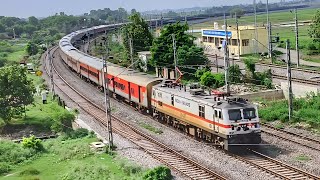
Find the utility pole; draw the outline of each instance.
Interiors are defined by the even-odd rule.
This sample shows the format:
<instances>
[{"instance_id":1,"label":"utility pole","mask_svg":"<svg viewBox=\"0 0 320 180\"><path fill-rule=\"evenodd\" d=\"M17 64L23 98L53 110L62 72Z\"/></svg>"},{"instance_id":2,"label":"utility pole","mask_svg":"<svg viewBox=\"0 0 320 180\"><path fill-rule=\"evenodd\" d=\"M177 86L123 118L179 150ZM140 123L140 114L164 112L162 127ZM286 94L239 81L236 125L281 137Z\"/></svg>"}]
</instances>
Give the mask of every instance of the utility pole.
<instances>
[{"instance_id":1,"label":"utility pole","mask_svg":"<svg viewBox=\"0 0 320 180\"><path fill-rule=\"evenodd\" d=\"M228 79L229 64L229 60L228 43L228 38L227 23L226 16L224 13L224 18L225 32L225 36L224 53L224 61L225 73L225 77L226 93L228 94L230 93L230 89Z\"/></svg>"},{"instance_id":2,"label":"utility pole","mask_svg":"<svg viewBox=\"0 0 320 180\"><path fill-rule=\"evenodd\" d=\"M131 37L129 39L130 53L131 64L133 64L133 60L134 62L133 57L133 41Z\"/></svg>"},{"instance_id":3,"label":"utility pole","mask_svg":"<svg viewBox=\"0 0 320 180\"><path fill-rule=\"evenodd\" d=\"M175 34L172 34L173 43L174 57L175 72L175 79L177 80L178 75L177 74L177 66L176 51L176 43Z\"/></svg>"},{"instance_id":4,"label":"utility pole","mask_svg":"<svg viewBox=\"0 0 320 180\"><path fill-rule=\"evenodd\" d=\"M218 58L217 54L215 54L216 68L216 72L219 73L218 59Z\"/></svg>"},{"instance_id":5,"label":"utility pole","mask_svg":"<svg viewBox=\"0 0 320 180\"><path fill-rule=\"evenodd\" d=\"M289 121L291 120L293 112L292 102L293 97L292 90L292 85L291 68L291 64L290 47L290 42L288 38L286 42L287 59L287 67L288 83L288 99L289 115Z\"/></svg>"},{"instance_id":6,"label":"utility pole","mask_svg":"<svg viewBox=\"0 0 320 180\"><path fill-rule=\"evenodd\" d=\"M51 63L53 63L51 55L49 48L47 48L49 60L50 68L50 80L51 88L52 96L54 97L55 94L54 89L53 74L53 64Z\"/></svg>"},{"instance_id":7,"label":"utility pole","mask_svg":"<svg viewBox=\"0 0 320 180\"><path fill-rule=\"evenodd\" d=\"M15 29L13 27L13 38L16 39Z\"/></svg>"},{"instance_id":8,"label":"utility pole","mask_svg":"<svg viewBox=\"0 0 320 180\"><path fill-rule=\"evenodd\" d=\"M239 29L239 25L237 15L237 13L235 13L236 26L237 34L237 39L238 53L238 58L240 61L240 55L241 53L240 48L240 44ZM234 57L233 59L233 67L234 65Z\"/></svg>"},{"instance_id":9,"label":"utility pole","mask_svg":"<svg viewBox=\"0 0 320 180\"><path fill-rule=\"evenodd\" d=\"M297 12L297 8L295 8L295 26L296 40L295 38L296 42L296 46L297 58L297 66L298 68L300 64L300 60L299 45L299 39L298 24L298 19Z\"/></svg>"},{"instance_id":10,"label":"utility pole","mask_svg":"<svg viewBox=\"0 0 320 180\"><path fill-rule=\"evenodd\" d=\"M255 32L254 30L255 35L255 39L258 40L257 25L257 13L256 4L256 0L254 0L254 26ZM254 50L256 55L258 52L257 47L258 49L258 45L256 41L254 44Z\"/></svg>"},{"instance_id":11,"label":"utility pole","mask_svg":"<svg viewBox=\"0 0 320 180\"><path fill-rule=\"evenodd\" d=\"M113 144L112 124L111 121L111 106L110 99L109 82L105 79L108 78L107 64L107 60L109 56L109 51L108 42L107 38L103 38L104 42L105 40L106 50L106 57L103 58L103 76L104 88L105 100L106 116L107 120L108 138L108 144L109 152L112 150Z\"/></svg>"},{"instance_id":12,"label":"utility pole","mask_svg":"<svg viewBox=\"0 0 320 180\"><path fill-rule=\"evenodd\" d=\"M271 63L273 63L272 56L272 46L271 31L271 23L269 17L269 0L267 0L266 6L267 16L267 25L268 41L268 56L271 60Z\"/></svg>"}]
</instances>

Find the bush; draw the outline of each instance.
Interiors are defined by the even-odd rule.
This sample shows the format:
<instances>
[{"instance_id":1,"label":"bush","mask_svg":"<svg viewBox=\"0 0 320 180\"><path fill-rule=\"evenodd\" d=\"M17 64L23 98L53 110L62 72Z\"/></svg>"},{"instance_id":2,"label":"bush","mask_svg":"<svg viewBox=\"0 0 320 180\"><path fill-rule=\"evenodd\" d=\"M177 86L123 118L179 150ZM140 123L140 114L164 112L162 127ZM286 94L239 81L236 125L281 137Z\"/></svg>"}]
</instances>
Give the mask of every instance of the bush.
<instances>
[{"instance_id":1,"label":"bush","mask_svg":"<svg viewBox=\"0 0 320 180\"><path fill-rule=\"evenodd\" d=\"M9 163L5 162L1 162L0 165L0 175L8 172L11 170L11 167Z\"/></svg>"},{"instance_id":2,"label":"bush","mask_svg":"<svg viewBox=\"0 0 320 180\"><path fill-rule=\"evenodd\" d=\"M66 133L65 139L74 139L81 138L85 137L89 135L89 131L88 130L83 128L80 128L73 131L70 131Z\"/></svg>"},{"instance_id":3,"label":"bush","mask_svg":"<svg viewBox=\"0 0 320 180\"><path fill-rule=\"evenodd\" d=\"M151 170L150 170L147 172L146 173L143 177L144 180L172 180L173 178L172 173L171 175L171 171L168 167L160 166L155 168Z\"/></svg>"},{"instance_id":4,"label":"bush","mask_svg":"<svg viewBox=\"0 0 320 180\"><path fill-rule=\"evenodd\" d=\"M11 168L11 166L20 163L25 162L34 157L37 153L34 149L27 148L23 148L20 144L14 143L11 141L6 141L2 140L1 142L0 140L0 174L8 172Z\"/></svg>"},{"instance_id":5,"label":"bush","mask_svg":"<svg viewBox=\"0 0 320 180\"><path fill-rule=\"evenodd\" d=\"M30 167L29 168L24 170L21 172L20 171L20 176L23 176L28 175L26 176L31 175L36 175L40 174L40 170L39 172L37 169Z\"/></svg>"},{"instance_id":6,"label":"bush","mask_svg":"<svg viewBox=\"0 0 320 180\"><path fill-rule=\"evenodd\" d=\"M61 177L62 180L66 180L83 179L93 179L97 180L114 179L112 178L111 177L111 171L102 166L76 166L71 169L69 173L66 174Z\"/></svg>"},{"instance_id":7,"label":"bush","mask_svg":"<svg viewBox=\"0 0 320 180\"><path fill-rule=\"evenodd\" d=\"M51 130L55 132L67 132L72 130L72 121L73 121L75 117L72 113L65 111L63 112L58 114L57 113L53 119L54 121L51 127Z\"/></svg>"},{"instance_id":8,"label":"bush","mask_svg":"<svg viewBox=\"0 0 320 180\"><path fill-rule=\"evenodd\" d=\"M307 55L315 55L320 53L320 46L319 48L320 43L316 42L310 42L307 46Z\"/></svg>"},{"instance_id":9,"label":"bush","mask_svg":"<svg viewBox=\"0 0 320 180\"><path fill-rule=\"evenodd\" d=\"M42 151L44 149L40 139L36 139L34 135L33 135L28 138L24 137L22 143L23 147L25 148L29 148L33 149L37 151Z\"/></svg>"}]
</instances>

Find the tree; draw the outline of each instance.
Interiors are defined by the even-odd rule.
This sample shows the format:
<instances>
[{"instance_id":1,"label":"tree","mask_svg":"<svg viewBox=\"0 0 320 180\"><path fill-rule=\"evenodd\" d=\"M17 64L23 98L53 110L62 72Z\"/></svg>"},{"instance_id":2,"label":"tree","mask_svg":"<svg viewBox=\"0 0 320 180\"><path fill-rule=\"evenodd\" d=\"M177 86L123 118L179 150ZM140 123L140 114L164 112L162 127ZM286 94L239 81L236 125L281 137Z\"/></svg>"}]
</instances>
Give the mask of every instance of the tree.
<instances>
[{"instance_id":1,"label":"tree","mask_svg":"<svg viewBox=\"0 0 320 180\"><path fill-rule=\"evenodd\" d=\"M33 85L32 81L27 78L27 71L25 68L18 66L8 66L0 68L0 117L6 122L10 121L13 116L19 114L23 112L25 106L30 104L34 101L33 94L35 91L34 85Z\"/></svg>"},{"instance_id":2,"label":"tree","mask_svg":"<svg viewBox=\"0 0 320 180\"><path fill-rule=\"evenodd\" d=\"M188 29L188 25L186 24L174 23L176 24L171 24L164 27L159 38L155 39L154 41L151 49L152 57L151 62L150 60L151 65L156 67L159 66L173 66L174 62L174 58L173 41L172 35L175 35L176 44L177 50L178 51L180 47L185 46L184 48L191 47L193 46L193 43L194 37L190 35L185 33ZM180 54L182 53L181 49Z\"/></svg>"},{"instance_id":3,"label":"tree","mask_svg":"<svg viewBox=\"0 0 320 180\"><path fill-rule=\"evenodd\" d=\"M133 43L133 53L135 54L136 52L149 50L152 44L153 39L152 35L149 30L148 25L141 17L138 13L136 13L129 17L129 18L132 23L131 23L127 25L122 29L123 41L124 46L128 55L130 52L130 38L132 39Z\"/></svg>"},{"instance_id":4,"label":"tree","mask_svg":"<svg viewBox=\"0 0 320 180\"><path fill-rule=\"evenodd\" d=\"M315 42L320 42L320 10L318 10L313 18L313 22L310 26L309 31L308 29L309 33L308 31L310 37L313 38L314 43Z\"/></svg>"},{"instance_id":5,"label":"tree","mask_svg":"<svg viewBox=\"0 0 320 180\"><path fill-rule=\"evenodd\" d=\"M33 36L31 35L37 30L36 26L29 24L25 25L23 28L25 33L29 34L29 36Z\"/></svg>"},{"instance_id":6,"label":"tree","mask_svg":"<svg viewBox=\"0 0 320 180\"><path fill-rule=\"evenodd\" d=\"M203 55L203 49L193 45L194 46L189 47L186 45L184 45L178 49L177 54L178 61L178 65L204 65L208 63L208 59L207 57Z\"/></svg>"},{"instance_id":7,"label":"tree","mask_svg":"<svg viewBox=\"0 0 320 180\"><path fill-rule=\"evenodd\" d=\"M138 13L136 9L131 9L131 15Z\"/></svg>"},{"instance_id":8,"label":"tree","mask_svg":"<svg viewBox=\"0 0 320 180\"><path fill-rule=\"evenodd\" d=\"M2 24L0 24L0 33L6 32L5 31L5 26Z\"/></svg>"},{"instance_id":9,"label":"tree","mask_svg":"<svg viewBox=\"0 0 320 180\"><path fill-rule=\"evenodd\" d=\"M230 66L228 70L229 70L229 81L235 83L241 83L241 79L242 75L239 65L233 65L235 66Z\"/></svg>"},{"instance_id":10,"label":"tree","mask_svg":"<svg viewBox=\"0 0 320 180\"><path fill-rule=\"evenodd\" d=\"M237 17L238 18L242 17L245 13L245 11L241 8L235 8L230 11L230 16L233 17L234 17L236 13Z\"/></svg>"},{"instance_id":11,"label":"tree","mask_svg":"<svg viewBox=\"0 0 320 180\"><path fill-rule=\"evenodd\" d=\"M255 64L253 60L251 59L245 59L244 61L246 68L246 72L247 80L251 82L254 78L255 76Z\"/></svg>"},{"instance_id":12,"label":"tree","mask_svg":"<svg viewBox=\"0 0 320 180\"><path fill-rule=\"evenodd\" d=\"M206 72L201 76L200 81L201 84L208 87L218 88L223 86L224 84L224 75L220 73L214 74L209 71Z\"/></svg>"},{"instance_id":13,"label":"tree","mask_svg":"<svg viewBox=\"0 0 320 180\"><path fill-rule=\"evenodd\" d=\"M32 42L29 42L26 47L26 50L29 56L36 55L38 52L38 48L36 44Z\"/></svg>"},{"instance_id":14,"label":"tree","mask_svg":"<svg viewBox=\"0 0 320 180\"><path fill-rule=\"evenodd\" d=\"M39 21L36 17L32 16L28 18L29 25L30 24L34 26L38 26L39 22Z\"/></svg>"}]
</instances>

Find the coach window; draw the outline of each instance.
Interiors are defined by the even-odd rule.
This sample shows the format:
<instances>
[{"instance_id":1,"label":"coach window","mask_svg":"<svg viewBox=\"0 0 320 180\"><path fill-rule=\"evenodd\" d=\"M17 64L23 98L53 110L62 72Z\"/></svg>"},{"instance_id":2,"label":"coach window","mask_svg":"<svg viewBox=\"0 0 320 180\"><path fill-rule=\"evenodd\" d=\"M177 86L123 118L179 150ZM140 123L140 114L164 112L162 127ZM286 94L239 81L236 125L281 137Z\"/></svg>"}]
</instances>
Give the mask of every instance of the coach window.
<instances>
[{"instance_id":1,"label":"coach window","mask_svg":"<svg viewBox=\"0 0 320 180\"><path fill-rule=\"evenodd\" d=\"M222 115L220 110L218 113L220 115L218 115L220 119L222 119Z\"/></svg>"},{"instance_id":2,"label":"coach window","mask_svg":"<svg viewBox=\"0 0 320 180\"><path fill-rule=\"evenodd\" d=\"M205 107L201 105L199 107L199 116L204 118L205 116Z\"/></svg>"}]
</instances>

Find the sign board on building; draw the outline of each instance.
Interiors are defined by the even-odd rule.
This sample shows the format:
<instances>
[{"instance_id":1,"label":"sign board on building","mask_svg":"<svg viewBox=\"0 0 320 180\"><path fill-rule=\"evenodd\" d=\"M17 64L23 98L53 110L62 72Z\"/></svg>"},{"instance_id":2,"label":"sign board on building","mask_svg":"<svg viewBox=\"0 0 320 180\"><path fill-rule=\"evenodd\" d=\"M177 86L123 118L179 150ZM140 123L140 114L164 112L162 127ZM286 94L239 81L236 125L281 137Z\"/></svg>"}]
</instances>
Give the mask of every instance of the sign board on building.
<instances>
[{"instance_id":1,"label":"sign board on building","mask_svg":"<svg viewBox=\"0 0 320 180\"><path fill-rule=\"evenodd\" d=\"M225 37L226 33L225 35L225 31L221 30L202 30L202 34L203 36L218 37ZM231 38L232 37L232 33L231 31L227 31L228 38Z\"/></svg>"}]
</instances>

